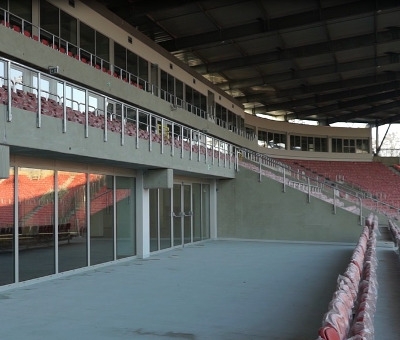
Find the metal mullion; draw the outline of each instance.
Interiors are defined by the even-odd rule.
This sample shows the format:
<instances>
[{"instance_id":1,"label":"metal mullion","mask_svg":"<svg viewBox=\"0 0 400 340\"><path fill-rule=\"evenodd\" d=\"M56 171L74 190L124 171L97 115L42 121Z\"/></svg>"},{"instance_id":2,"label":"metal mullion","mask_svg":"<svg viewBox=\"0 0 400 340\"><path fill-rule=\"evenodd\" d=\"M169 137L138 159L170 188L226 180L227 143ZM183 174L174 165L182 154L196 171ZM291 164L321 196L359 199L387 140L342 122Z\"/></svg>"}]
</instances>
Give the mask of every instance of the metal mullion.
<instances>
[{"instance_id":1,"label":"metal mullion","mask_svg":"<svg viewBox=\"0 0 400 340\"><path fill-rule=\"evenodd\" d=\"M140 109L136 108L136 147L138 150L139 146L139 110Z\"/></svg>"},{"instance_id":2,"label":"metal mullion","mask_svg":"<svg viewBox=\"0 0 400 340\"><path fill-rule=\"evenodd\" d=\"M125 117L127 116L125 110L125 106L122 102L121 107L121 145L123 146L125 142Z\"/></svg>"},{"instance_id":3,"label":"metal mullion","mask_svg":"<svg viewBox=\"0 0 400 340\"><path fill-rule=\"evenodd\" d=\"M91 199L90 194L90 173L87 173L86 176L86 222L87 228L86 232L87 238L86 242L87 244L87 266L90 266L91 262L90 253L91 253L90 240L91 233L90 216L90 203Z\"/></svg>"},{"instance_id":4,"label":"metal mullion","mask_svg":"<svg viewBox=\"0 0 400 340\"><path fill-rule=\"evenodd\" d=\"M165 153L164 152L164 120L165 119L161 118L161 154Z\"/></svg>"},{"instance_id":5,"label":"metal mullion","mask_svg":"<svg viewBox=\"0 0 400 340\"><path fill-rule=\"evenodd\" d=\"M55 171L54 176L54 228L54 236L55 244L54 242L55 250L54 254L55 260L55 273L57 274L59 271L59 263L58 265L59 259L59 250L58 227L58 184L58 171Z\"/></svg>"},{"instance_id":6,"label":"metal mullion","mask_svg":"<svg viewBox=\"0 0 400 340\"><path fill-rule=\"evenodd\" d=\"M113 246L114 260L118 259L117 258L117 220L116 216L117 212L116 205L116 176L113 176L113 237Z\"/></svg>"},{"instance_id":7,"label":"metal mullion","mask_svg":"<svg viewBox=\"0 0 400 340\"><path fill-rule=\"evenodd\" d=\"M184 156L184 140L183 136L184 128L183 126L180 126L180 130L181 146L181 158L185 157Z\"/></svg>"},{"instance_id":8,"label":"metal mullion","mask_svg":"<svg viewBox=\"0 0 400 340\"><path fill-rule=\"evenodd\" d=\"M66 132L67 116L67 100L66 95L67 97L66 87L66 83L64 80L63 85L63 92L64 96L63 105L63 109L62 130L63 128L62 132L64 133ZM40 97L39 99L39 103L41 103ZM40 86L39 84L39 88L40 90ZM40 85L40 82L39 83Z\"/></svg>"},{"instance_id":9,"label":"metal mullion","mask_svg":"<svg viewBox=\"0 0 400 340\"><path fill-rule=\"evenodd\" d=\"M197 136L198 153L198 162L200 162L200 153L201 155L200 145L201 135L199 131L197 134L198 138Z\"/></svg>"},{"instance_id":10,"label":"metal mullion","mask_svg":"<svg viewBox=\"0 0 400 340\"><path fill-rule=\"evenodd\" d=\"M193 148L192 144L193 136L193 131L194 130L190 129L190 160L194 159L193 158Z\"/></svg>"},{"instance_id":11,"label":"metal mullion","mask_svg":"<svg viewBox=\"0 0 400 340\"><path fill-rule=\"evenodd\" d=\"M107 124L108 120L108 101L107 97L104 97L104 141L106 142L108 139L108 128Z\"/></svg>"},{"instance_id":12,"label":"metal mullion","mask_svg":"<svg viewBox=\"0 0 400 340\"><path fill-rule=\"evenodd\" d=\"M160 218L160 199L159 201L160 195L160 189L157 189L157 226L158 232L157 230L158 238L158 245L157 250L160 250L161 248L161 236L160 231L161 233Z\"/></svg>"},{"instance_id":13,"label":"metal mullion","mask_svg":"<svg viewBox=\"0 0 400 340\"><path fill-rule=\"evenodd\" d=\"M19 214L19 210L18 197L19 193L18 176L19 176L18 167L14 167L14 228L13 232L14 240L13 238L14 244L14 282L19 282L19 236L18 234L19 222L18 218Z\"/></svg>"},{"instance_id":14,"label":"metal mullion","mask_svg":"<svg viewBox=\"0 0 400 340\"><path fill-rule=\"evenodd\" d=\"M148 126L149 130L149 150L151 153L152 149L152 116L150 113L148 116L149 122Z\"/></svg>"},{"instance_id":15,"label":"metal mullion","mask_svg":"<svg viewBox=\"0 0 400 340\"><path fill-rule=\"evenodd\" d=\"M171 130L172 130L171 133L172 137L171 148L171 156L174 156L175 140L174 125L175 125L172 121Z\"/></svg>"},{"instance_id":16,"label":"metal mullion","mask_svg":"<svg viewBox=\"0 0 400 340\"><path fill-rule=\"evenodd\" d=\"M41 74L42 73L38 72L38 98L37 96L38 101L38 105L37 120L37 127L40 128L41 126L41 91Z\"/></svg>"},{"instance_id":17,"label":"metal mullion","mask_svg":"<svg viewBox=\"0 0 400 340\"><path fill-rule=\"evenodd\" d=\"M88 129L89 125L88 124L88 120L89 100L88 90L86 88L85 90L85 138L88 138Z\"/></svg>"},{"instance_id":18,"label":"metal mullion","mask_svg":"<svg viewBox=\"0 0 400 340\"><path fill-rule=\"evenodd\" d=\"M207 140L207 135L204 135L205 139L205 164L207 164L208 153Z\"/></svg>"}]
</instances>

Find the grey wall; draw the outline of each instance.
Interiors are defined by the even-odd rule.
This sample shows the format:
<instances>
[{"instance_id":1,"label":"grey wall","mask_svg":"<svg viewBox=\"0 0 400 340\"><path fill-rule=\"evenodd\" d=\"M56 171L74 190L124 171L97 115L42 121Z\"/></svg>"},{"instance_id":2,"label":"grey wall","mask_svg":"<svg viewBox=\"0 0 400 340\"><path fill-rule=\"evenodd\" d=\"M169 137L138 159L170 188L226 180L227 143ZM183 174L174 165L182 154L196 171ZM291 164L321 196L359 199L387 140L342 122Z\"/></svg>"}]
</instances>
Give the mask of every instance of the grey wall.
<instances>
[{"instance_id":1,"label":"grey wall","mask_svg":"<svg viewBox=\"0 0 400 340\"><path fill-rule=\"evenodd\" d=\"M42 115L42 128L36 128L36 113L25 111L12 107L12 122L6 122L6 105L0 105L0 120L6 123L0 125L0 133L3 137L0 144L11 147L11 154L18 152L14 147L23 147L25 155L60 159L94 163L127 167L131 169L161 168L172 169L178 173L207 177L227 177L232 179L235 175L233 161L229 169L229 163L225 164L221 161L219 166L217 159L212 165L212 160L209 156L206 163L204 155L198 161L198 154L194 152L190 160L190 152L185 150L182 158L180 149L175 148L172 156L171 146L164 146L164 150L161 150L161 144L154 142L150 152L149 140L139 139L139 146L136 145L136 137L125 136L125 143L121 145L121 133L108 132L108 141L104 142L104 130L92 127L88 128L88 138L85 137L85 126L75 122L67 122L67 133L62 133L62 119Z\"/></svg>"},{"instance_id":2,"label":"grey wall","mask_svg":"<svg viewBox=\"0 0 400 340\"><path fill-rule=\"evenodd\" d=\"M282 184L266 178L259 182L257 174L241 167L235 179L229 180L219 180L217 195L218 214L217 218L218 228L218 238L233 238L279 240L329 242L356 242L362 230L358 216L338 208L334 215L332 205L312 197L308 204L306 194L291 188L286 188L286 193L283 193Z\"/></svg>"}]
</instances>

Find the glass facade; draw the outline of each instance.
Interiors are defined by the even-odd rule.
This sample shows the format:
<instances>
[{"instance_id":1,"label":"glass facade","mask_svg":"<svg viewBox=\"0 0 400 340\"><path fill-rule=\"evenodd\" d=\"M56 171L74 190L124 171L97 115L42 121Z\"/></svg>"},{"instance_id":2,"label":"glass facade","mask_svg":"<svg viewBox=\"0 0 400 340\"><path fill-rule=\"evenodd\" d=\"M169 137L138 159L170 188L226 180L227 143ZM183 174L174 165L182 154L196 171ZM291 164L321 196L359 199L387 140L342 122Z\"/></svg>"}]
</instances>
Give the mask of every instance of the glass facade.
<instances>
[{"instance_id":1,"label":"glass facade","mask_svg":"<svg viewBox=\"0 0 400 340\"><path fill-rule=\"evenodd\" d=\"M172 246L180 246L187 243L196 242L210 238L210 188L209 184L197 183L175 183L173 189L150 189L150 251L155 251L171 247L171 235L173 238L173 242Z\"/></svg>"},{"instance_id":2,"label":"glass facade","mask_svg":"<svg viewBox=\"0 0 400 340\"><path fill-rule=\"evenodd\" d=\"M87 175L84 173L61 171L58 172L58 256L59 272L62 272L87 266L87 196Z\"/></svg>"},{"instance_id":3,"label":"glass facade","mask_svg":"<svg viewBox=\"0 0 400 340\"><path fill-rule=\"evenodd\" d=\"M7 179L0 180L0 185L1 189L0 196L0 285L10 284L14 282L14 247L15 225L16 225L14 217L15 185L14 167L11 167L9 173L9 178Z\"/></svg>"},{"instance_id":4,"label":"glass facade","mask_svg":"<svg viewBox=\"0 0 400 340\"><path fill-rule=\"evenodd\" d=\"M0 179L0 285L10 284L108 262L137 255L136 220L136 181L134 177L115 176L106 174L94 174L85 172L16 166L10 167L9 178ZM149 189L149 200L150 252L152 252L210 238L210 185L203 183L175 183L173 189Z\"/></svg>"},{"instance_id":5,"label":"glass facade","mask_svg":"<svg viewBox=\"0 0 400 340\"><path fill-rule=\"evenodd\" d=\"M339 138L332 138L332 152L337 153L368 153L370 152L369 141L368 139L359 139Z\"/></svg>"},{"instance_id":6,"label":"glass facade","mask_svg":"<svg viewBox=\"0 0 400 340\"><path fill-rule=\"evenodd\" d=\"M18 168L18 239L19 261L19 280L23 281L39 277L50 275L55 273L55 218L54 214L55 210L55 176L54 171L45 169L23 168Z\"/></svg>"}]
</instances>

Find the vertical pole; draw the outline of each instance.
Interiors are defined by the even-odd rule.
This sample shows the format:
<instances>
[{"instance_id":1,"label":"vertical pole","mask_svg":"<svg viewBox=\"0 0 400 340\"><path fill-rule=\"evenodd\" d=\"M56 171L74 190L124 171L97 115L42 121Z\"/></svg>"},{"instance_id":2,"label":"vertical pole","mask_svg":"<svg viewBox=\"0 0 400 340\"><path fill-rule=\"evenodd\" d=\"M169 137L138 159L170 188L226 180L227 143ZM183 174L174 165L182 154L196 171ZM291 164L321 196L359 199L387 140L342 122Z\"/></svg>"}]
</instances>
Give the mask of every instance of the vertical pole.
<instances>
[{"instance_id":1,"label":"vertical pole","mask_svg":"<svg viewBox=\"0 0 400 340\"><path fill-rule=\"evenodd\" d=\"M8 97L7 110L7 121L10 122L12 121L12 113L11 109L12 105L12 95L11 76L11 61L8 61L7 64L7 88L8 92L7 93ZM40 102L40 97L38 97L39 99Z\"/></svg>"},{"instance_id":2,"label":"vertical pole","mask_svg":"<svg viewBox=\"0 0 400 340\"><path fill-rule=\"evenodd\" d=\"M18 202L19 190L18 178L19 176L18 167L14 167L14 189L15 187L14 194L14 229L13 233L14 237L13 242L14 240L14 282L19 282L19 241L18 234L19 222L18 218L19 214L19 206Z\"/></svg>"},{"instance_id":3,"label":"vertical pole","mask_svg":"<svg viewBox=\"0 0 400 340\"><path fill-rule=\"evenodd\" d=\"M91 264L91 255L90 257L91 251L91 241L90 243L91 234L90 213L91 213L90 206L91 197L90 194L90 184L91 186L90 177L90 173L88 173L86 179L86 222L87 228L86 232L87 232L86 238L87 246L87 265L90 266Z\"/></svg>"},{"instance_id":4,"label":"vertical pole","mask_svg":"<svg viewBox=\"0 0 400 340\"><path fill-rule=\"evenodd\" d=\"M286 170L287 169L283 168L283 191L285 194L286 190Z\"/></svg>"},{"instance_id":5,"label":"vertical pole","mask_svg":"<svg viewBox=\"0 0 400 340\"><path fill-rule=\"evenodd\" d=\"M55 273L57 274L59 271L59 264L58 266L59 260L59 247L58 226L58 222L59 218L58 211L58 171L55 171L54 174L54 225L54 230L55 250L54 254L55 258Z\"/></svg>"},{"instance_id":6,"label":"vertical pole","mask_svg":"<svg viewBox=\"0 0 400 340\"><path fill-rule=\"evenodd\" d=\"M139 110L140 109L136 108L136 147L138 150L139 146Z\"/></svg>"}]
</instances>

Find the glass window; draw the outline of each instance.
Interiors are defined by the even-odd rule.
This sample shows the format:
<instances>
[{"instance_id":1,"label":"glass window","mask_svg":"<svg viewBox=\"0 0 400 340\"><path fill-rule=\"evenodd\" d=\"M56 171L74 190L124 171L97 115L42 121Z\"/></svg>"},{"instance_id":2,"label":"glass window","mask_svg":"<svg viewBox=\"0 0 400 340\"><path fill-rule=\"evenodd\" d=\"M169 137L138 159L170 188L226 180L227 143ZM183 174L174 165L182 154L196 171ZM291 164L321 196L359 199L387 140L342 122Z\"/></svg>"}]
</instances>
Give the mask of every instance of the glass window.
<instances>
[{"instance_id":1,"label":"glass window","mask_svg":"<svg viewBox=\"0 0 400 340\"><path fill-rule=\"evenodd\" d=\"M110 58L109 57L109 38L102 34L98 32L95 32L96 36L96 53L95 51L96 56L100 58L104 61L105 61L109 62Z\"/></svg>"},{"instance_id":2,"label":"glass window","mask_svg":"<svg viewBox=\"0 0 400 340\"><path fill-rule=\"evenodd\" d=\"M16 25L25 31L32 33L32 27L30 23L32 20L32 4L31 0L21 0L17 1L9 1L9 5L10 17L9 17L11 25ZM0 5L3 9L5 7Z\"/></svg>"},{"instance_id":3,"label":"glass window","mask_svg":"<svg viewBox=\"0 0 400 340\"><path fill-rule=\"evenodd\" d=\"M40 8L40 24L41 28L54 35L59 36L60 36L59 27L59 9L55 6L51 4L46 1L41 1ZM48 39L51 37L47 34L43 37Z\"/></svg>"},{"instance_id":4,"label":"glass window","mask_svg":"<svg viewBox=\"0 0 400 340\"><path fill-rule=\"evenodd\" d=\"M137 76L138 74L138 56L134 53L128 50L127 51L127 71L131 73L133 76ZM135 80L135 82L138 82L134 79L131 79L131 81Z\"/></svg>"},{"instance_id":5,"label":"glass window","mask_svg":"<svg viewBox=\"0 0 400 340\"><path fill-rule=\"evenodd\" d=\"M81 173L62 171L58 171L58 240L59 244L58 248L59 272L62 272L87 266L87 213L86 202L87 174Z\"/></svg>"},{"instance_id":6,"label":"glass window","mask_svg":"<svg viewBox=\"0 0 400 340\"><path fill-rule=\"evenodd\" d=\"M160 249L165 249L171 247L171 213L172 209L171 204L171 189L159 189L159 213L160 227L159 225L160 231Z\"/></svg>"},{"instance_id":7,"label":"glass window","mask_svg":"<svg viewBox=\"0 0 400 340\"><path fill-rule=\"evenodd\" d=\"M125 70L127 69L126 60L126 48L116 43L114 43L114 62L115 66L119 69L114 70L116 71L119 76L121 72L121 70Z\"/></svg>"},{"instance_id":8,"label":"glass window","mask_svg":"<svg viewBox=\"0 0 400 340\"><path fill-rule=\"evenodd\" d=\"M89 180L90 184L90 264L93 265L114 260L114 229L113 180L113 176L107 175L90 175Z\"/></svg>"},{"instance_id":9,"label":"glass window","mask_svg":"<svg viewBox=\"0 0 400 340\"><path fill-rule=\"evenodd\" d=\"M139 69L138 74L140 78L141 79L143 80L148 81L148 71L149 73L148 66L148 61L140 57L138 57L139 62L138 63Z\"/></svg>"},{"instance_id":10,"label":"glass window","mask_svg":"<svg viewBox=\"0 0 400 340\"><path fill-rule=\"evenodd\" d=\"M14 216L14 180L15 182L14 173L14 168L10 167L9 178L0 180L0 256L1 260L0 271L0 285L4 285L12 283L15 281L14 276L14 258L13 254L14 246L15 225Z\"/></svg>"},{"instance_id":11,"label":"glass window","mask_svg":"<svg viewBox=\"0 0 400 340\"><path fill-rule=\"evenodd\" d=\"M193 242L199 241L202 240L202 217L201 210L202 206L201 193L201 184L195 182L192 186L192 193L193 215Z\"/></svg>"},{"instance_id":12,"label":"glass window","mask_svg":"<svg viewBox=\"0 0 400 340\"><path fill-rule=\"evenodd\" d=\"M135 205L135 192L134 179L132 178L122 177L116 176L116 188L115 192L116 198L116 213L117 251L117 258L121 258L136 255L136 250Z\"/></svg>"},{"instance_id":13,"label":"glass window","mask_svg":"<svg viewBox=\"0 0 400 340\"><path fill-rule=\"evenodd\" d=\"M95 46L95 30L87 25L81 22L80 23L80 47L84 50L94 55L96 51Z\"/></svg>"},{"instance_id":14,"label":"glass window","mask_svg":"<svg viewBox=\"0 0 400 340\"><path fill-rule=\"evenodd\" d=\"M150 250L151 252L156 251L160 249L159 240L159 221L158 217L159 213L158 198L158 194L159 190L157 189L151 189L149 190L150 210Z\"/></svg>"},{"instance_id":15,"label":"glass window","mask_svg":"<svg viewBox=\"0 0 400 340\"><path fill-rule=\"evenodd\" d=\"M77 20L73 17L66 13L60 10L60 36L61 40L60 45L65 48L67 52L72 52L73 54L77 54ZM67 50L66 42L68 42L68 51Z\"/></svg>"},{"instance_id":16,"label":"glass window","mask_svg":"<svg viewBox=\"0 0 400 340\"><path fill-rule=\"evenodd\" d=\"M35 169L27 168L18 168L18 210L19 214L18 218L19 222L18 232L19 242L19 280L23 281L56 273L55 272L55 250L54 227L54 172L50 170Z\"/></svg>"},{"instance_id":17,"label":"glass window","mask_svg":"<svg viewBox=\"0 0 400 340\"><path fill-rule=\"evenodd\" d=\"M204 239L209 239L210 237L210 185L208 184L202 184L201 200L202 202L202 218L201 229L202 227L201 237L204 241Z\"/></svg>"},{"instance_id":18,"label":"glass window","mask_svg":"<svg viewBox=\"0 0 400 340\"><path fill-rule=\"evenodd\" d=\"M23 19L31 22L32 20L32 0L20 0L16 1L9 1L9 11L14 14ZM0 4L1 8L6 8L4 7Z\"/></svg>"}]
</instances>

